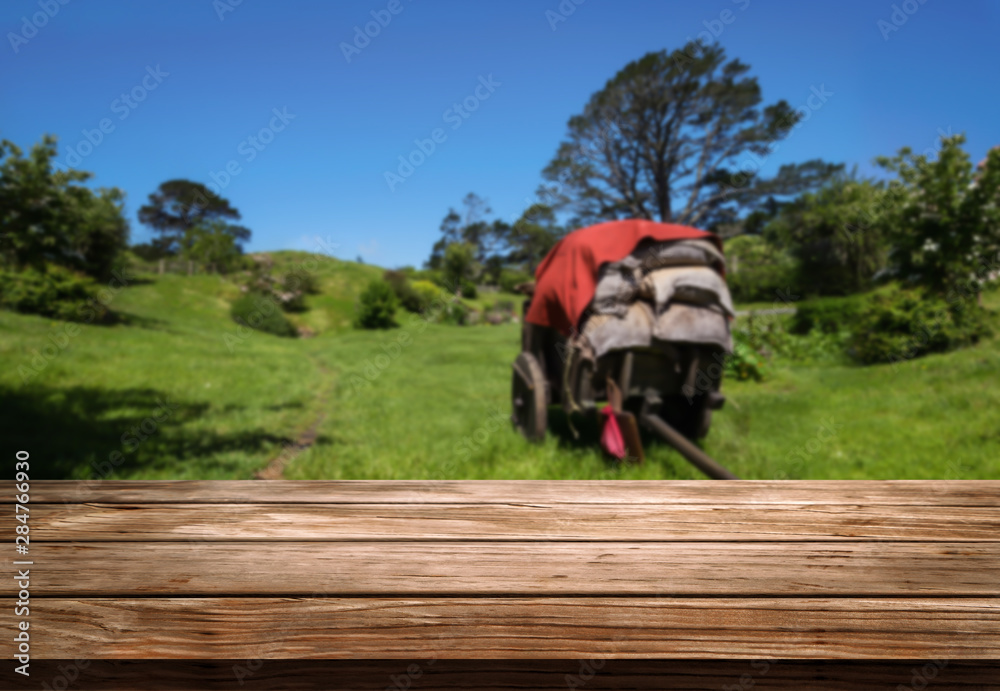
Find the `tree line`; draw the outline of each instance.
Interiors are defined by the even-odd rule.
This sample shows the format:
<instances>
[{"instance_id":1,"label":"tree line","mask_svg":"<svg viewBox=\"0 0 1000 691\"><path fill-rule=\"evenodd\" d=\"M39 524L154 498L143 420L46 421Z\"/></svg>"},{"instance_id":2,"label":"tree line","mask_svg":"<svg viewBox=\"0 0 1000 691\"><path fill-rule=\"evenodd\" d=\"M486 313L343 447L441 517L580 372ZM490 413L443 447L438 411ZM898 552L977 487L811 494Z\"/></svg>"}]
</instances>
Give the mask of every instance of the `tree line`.
<instances>
[{"instance_id":1,"label":"tree line","mask_svg":"<svg viewBox=\"0 0 1000 691\"><path fill-rule=\"evenodd\" d=\"M806 108L792 108L784 99L765 105L758 80L739 59L728 59L721 45L694 41L677 50L651 52L621 68L568 122L566 136L545 168L534 201L515 223L488 219L488 202L471 193L444 217L425 269L442 273L454 283L469 280L498 285L505 274L528 279L543 256L568 231L603 221L634 217L695 226L721 234L729 256L731 289L742 300L773 300L779 289L812 296L851 295L892 279L942 295L959 290L976 293L1000 268L1000 218L997 204L1000 187L1000 152L994 150L976 167L963 148L963 135L943 135L936 154L916 153L909 148L875 159L884 176L863 178L843 165L818 159L780 166L772 177L761 173L768 156L810 116ZM812 90L818 106L830 95L822 86Z\"/></svg>"},{"instance_id":2,"label":"tree line","mask_svg":"<svg viewBox=\"0 0 1000 691\"><path fill-rule=\"evenodd\" d=\"M186 259L223 273L244 267L243 247L252 235L249 229L233 222L241 218L238 210L203 184L186 180L169 180L160 185L139 210L139 219L153 231L153 241L129 247L130 226L124 215L124 191L114 187L91 188L92 172L57 168L57 140L47 134L26 153L9 139L0 142L0 307L76 321L106 321L111 317L106 304L98 299L101 285L116 280L118 288L125 283L129 254L148 260L171 257Z\"/></svg>"}]
</instances>

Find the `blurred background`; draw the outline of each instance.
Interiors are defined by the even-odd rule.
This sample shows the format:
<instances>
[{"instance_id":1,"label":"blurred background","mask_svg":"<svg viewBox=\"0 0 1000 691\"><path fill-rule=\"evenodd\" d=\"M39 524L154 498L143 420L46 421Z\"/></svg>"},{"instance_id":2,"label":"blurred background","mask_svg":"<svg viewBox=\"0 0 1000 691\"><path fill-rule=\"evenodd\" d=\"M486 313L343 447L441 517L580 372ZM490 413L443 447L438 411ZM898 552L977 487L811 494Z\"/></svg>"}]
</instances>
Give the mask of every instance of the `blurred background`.
<instances>
[{"instance_id":1,"label":"blurred background","mask_svg":"<svg viewBox=\"0 0 1000 691\"><path fill-rule=\"evenodd\" d=\"M994 478L1000 476L997 316L1000 251L998 97L988 78L1000 55L995 40L1000 8L991 2L803 3L725 0L678 3L547 0L500 3L394 0L363 2L194 0L154 3L13 0L0 7L0 327L0 425L6 456L26 448L45 477L110 479L699 478L668 445L651 441L643 465L607 459L590 430L553 410L546 441L530 445L510 427L511 362L520 350L523 290L547 252L570 231L604 220L637 217L696 226L722 236L737 315L723 388L728 400L701 446L743 478Z\"/></svg>"}]
</instances>

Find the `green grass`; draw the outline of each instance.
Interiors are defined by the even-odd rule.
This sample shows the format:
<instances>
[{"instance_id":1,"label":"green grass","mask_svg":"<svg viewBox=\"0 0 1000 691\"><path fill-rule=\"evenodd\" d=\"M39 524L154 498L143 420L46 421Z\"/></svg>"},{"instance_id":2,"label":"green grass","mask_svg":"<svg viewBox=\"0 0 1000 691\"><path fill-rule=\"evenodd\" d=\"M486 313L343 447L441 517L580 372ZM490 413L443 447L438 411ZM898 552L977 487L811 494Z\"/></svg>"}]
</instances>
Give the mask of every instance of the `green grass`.
<instances>
[{"instance_id":1,"label":"green grass","mask_svg":"<svg viewBox=\"0 0 1000 691\"><path fill-rule=\"evenodd\" d=\"M596 445L597 430L581 423L576 440L556 408L552 410L552 431L541 445L527 444L507 424L511 363L519 348L519 325L452 327L404 319L402 328L364 333L348 328L357 292L380 268L320 258L323 295L309 296L309 311L293 317L320 332L315 339L283 339L255 332L229 349L222 336L237 333L228 315L228 301L238 293L234 284L214 276L151 276L117 295L111 305L127 322L109 327L81 326L78 334L26 385L17 370L66 325L31 316L0 312L0 414L2 437L32 453L34 477L142 479L247 479L319 418L318 442L287 465L286 476L293 479L488 478L535 479L696 478L701 476L665 444L648 439L646 464L619 469L605 460ZM996 338L972 348L891 366L773 364L768 382L724 382L728 403L716 416L705 449L743 478L1000 478L1000 346ZM131 448L131 430L145 421L149 435L107 476L92 468ZM174 410L154 427L153 419L163 399ZM302 261L304 253L276 253L278 263ZM994 292L986 297L995 309L1000 299ZM392 356L400 337L407 343Z\"/></svg>"}]
</instances>

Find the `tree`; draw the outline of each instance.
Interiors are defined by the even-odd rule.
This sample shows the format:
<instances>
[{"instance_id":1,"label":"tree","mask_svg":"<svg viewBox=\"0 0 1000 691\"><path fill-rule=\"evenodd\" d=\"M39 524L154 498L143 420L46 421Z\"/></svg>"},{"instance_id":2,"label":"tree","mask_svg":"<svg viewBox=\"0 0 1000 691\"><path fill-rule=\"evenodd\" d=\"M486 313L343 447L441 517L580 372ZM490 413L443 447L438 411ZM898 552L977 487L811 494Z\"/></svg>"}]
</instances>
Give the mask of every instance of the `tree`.
<instances>
[{"instance_id":1,"label":"tree","mask_svg":"<svg viewBox=\"0 0 1000 691\"><path fill-rule=\"evenodd\" d=\"M149 195L149 202L138 210L139 221L151 228L158 236L151 243L165 252L178 253L186 249L187 232L194 227L216 220L240 220L240 213L227 200L213 193L203 184L182 179L176 179L163 182L156 191ZM241 226L232 225L230 230L242 252L242 243L250 239L251 231Z\"/></svg>"},{"instance_id":2,"label":"tree","mask_svg":"<svg viewBox=\"0 0 1000 691\"><path fill-rule=\"evenodd\" d=\"M478 272L479 266L476 260L476 249L471 243L457 242L448 245L445 250L442 265L445 280L450 287L454 288L456 295L460 294L463 283L474 278Z\"/></svg>"},{"instance_id":3,"label":"tree","mask_svg":"<svg viewBox=\"0 0 1000 691\"><path fill-rule=\"evenodd\" d=\"M124 193L116 188L91 189L80 184L94 177L90 172L71 170L60 171L52 168L57 152L56 138L46 135L39 144L34 145L27 157L11 141L3 140L0 145L0 250L4 264L20 271L29 267L44 270L46 263L54 263L82 272L99 280L108 280L128 241L129 228L122 212Z\"/></svg>"},{"instance_id":4,"label":"tree","mask_svg":"<svg viewBox=\"0 0 1000 691\"><path fill-rule=\"evenodd\" d=\"M1000 151L992 149L978 172L974 172L969 156L963 149L964 135L943 136L936 160L914 154L908 147L901 149L896 157L881 157L876 160L880 166L897 174L897 179L889 182L889 190L900 197L887 216L887 227L893 247L890 256L890 269L893 275L942 295L978 294L987 277L998 268L1000 261Z\"/></svg>"},{"instance_id":5,"label":"tree","mask_svg":"<svg viewBox=\"0 0 1000 691\"><path fill-rule=\"evenodd\" d=\"M236 227L217 219L202 223L191 228L186 232L184 244L185 248L184 253L188 259L207 265L210 270L216 270L225 273L237 267L242 255L237 239Z\"/></svg>"},{"instance_id":6,"label":"tree","mask_svg":"<svg viewBox=\"0 0 1000 691\"><path fill-rule=\"evenodd\" d=\"M565 234L565 229L559 226L556 221L555 213L552 207L542 203L535 203L527 209L508 231L508 243L512 249L507 258L510 262L523 264L528 274L533 274L537 266L545 256Z\"/></svg>"},{"instance_id":7,"label":"tree","mask_svg":"<svg viewBox=\"0 0 1000 691\"><path fill-rule=\"evenodd\" d=\"M425 265L430 269L441 269L445 250L450 244L468 242L475 246L478 259L484 261L489 252L484 246L493 241L493 227L485 221L485 216L493 212L486 201L471 191L462 199L463 215L453 208L449 209L440 226L441 238L433 245L431 255Z\"/></svg>"},{"instance_id":8,"label":"tree","mask_svg":"<svg viewBox=\"0 0 1000 691\"><path fill-rule=\"evenodd\" d=\"M774 244L788 249L797 261L795 286L809 294L848 294L863 291L871 286L876 273L884 267L888 249L884 225L885 211L892 205L892 196L880 182L859 179L853 174L838 176L815 192L809 192L782 206L773 219L764 226L764 234Z\"/></svg>"},{"instance_id":9,"label":"tree","mask_svg":"<svg viewBox=\"0 0 1000 691\"><path fill-rule=\"evenodd\" d=\"M796 262L789 253L763 236L755 234L742 234L726 240L725 249L727 268L726 282L734 298L738 301L789 301L796 292Z\"/></svg>"},{"instance_id":10,"label":"tree","mask_svg":"<svg viewBox=\"0 0 1000 691\"><path fill-rule=\"evenodd\" d=\"M739 212L765 196L794 194L815 182L814 178L831 168L821 161L786 166L771 180L759 176L759 163L801 118L784 100L761 108L761 92L756 78L746 76L750 67L734 59L727 62L723 48L690 41L682 50L652 52L628 64L591 97L582 113L569 119L568 136L542 174L549 182L543 193L559 207L575 211L581 225L603 220L633 217L709 227L738 218ZM739 163L749 164L750 170L738 170Z\"/></svg>"}]
</instances>

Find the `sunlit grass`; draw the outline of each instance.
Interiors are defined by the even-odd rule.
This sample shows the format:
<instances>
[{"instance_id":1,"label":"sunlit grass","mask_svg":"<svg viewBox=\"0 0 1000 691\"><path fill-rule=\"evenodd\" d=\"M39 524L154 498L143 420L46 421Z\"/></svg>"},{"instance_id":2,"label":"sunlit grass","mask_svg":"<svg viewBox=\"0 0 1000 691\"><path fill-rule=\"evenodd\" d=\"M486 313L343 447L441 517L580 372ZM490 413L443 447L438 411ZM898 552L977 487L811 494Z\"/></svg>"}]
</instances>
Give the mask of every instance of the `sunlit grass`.
<instances>
[{"instance_id":1,"label":"sunlit grass","mask_svg":"<svg viewBox=\"0 0 1000 691\"><path fill-rule=\"evenodd\" d=\"M646 464L618 469L596 447L596 428L577 420L581 438L576 440L557 409L551 410L552 431L541 445L528 444L508 424L511 363L519 348L519 325L452 327L405 319L399 329L363 333L348 327L357 293L379 268L323 259L322 295L309 297L310 310L295 318L321 332L315 339L287 339L256 333L228 345L223 336L237 334L227 303L239 291L233 283L211 276L152 276L117 295L112 305L128 322L110 327L86 326L26 383L19 373L65 324L0 311L0 431L8 442L33 453L35 477L185 478L247 479L319 419L318 442L287 465L286 477L297 479L488 479L664 479L701 477L667 445L648 439ZM723 388L730 401L716 415L704 449L745 478L1000 478L1000 349L995 338L969 349L890 366L797 366L776 361L765 383L727 381ZM161 413L164 400L172 408L151 433L106 474L100 470L115 452L126 452L133 429ZM280 253L279 262L298 260L294 253ZM1000 301L997 292L985 297L995 309Z\"/></svg>"}]
</instances>

